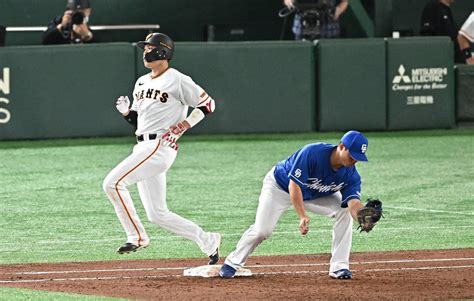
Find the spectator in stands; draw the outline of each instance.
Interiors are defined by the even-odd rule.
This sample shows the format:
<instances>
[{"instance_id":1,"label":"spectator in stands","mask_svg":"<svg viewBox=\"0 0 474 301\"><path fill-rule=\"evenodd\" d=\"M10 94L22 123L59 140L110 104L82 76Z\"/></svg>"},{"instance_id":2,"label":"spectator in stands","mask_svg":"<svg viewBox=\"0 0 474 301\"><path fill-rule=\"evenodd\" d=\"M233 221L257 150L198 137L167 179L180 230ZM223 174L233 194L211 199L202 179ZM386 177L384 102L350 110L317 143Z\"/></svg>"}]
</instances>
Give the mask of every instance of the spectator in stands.
<instances>
[{"instance_id":1,"label":"spectator in stands","mask_svg":"<svg viewBox=\"0 0 474 301\"><path fill-rule=\"evenodd\" d=\"M422 13L421 21L420 34L424 36L446 36L450 37L454 44L454 52L455 56L454 58L456 63L464 63L465 61L460 51L457 39L458 32L458 28L455 23L450 7L455 0L430 0L425 6Z\"/></svg>"},{"instance_id":2,"label":"spectator in stands","mask_svg":"<svg viewBox=\"0 0 474 301\"><path fill-rule=\"evenodd\" d=\"M68 0L66 10L63 15L55 17L48 25L47 29L43 35L43 44L74 44L78 43L91 42L93 38L93 34L88 25L89 18L91 14L91 9L89 0Z\"/></svg>"},{"instance_id":3,"label":"spectator in stands","mask_svg":"<svg viewBox=\"0 0 474 301\"><path fill-rule=\"evenodd\" d=\"M465 59L467 64L474 64L474 59L472 56L471 43L474 43L474 12L472 12L468 18L461 27L461 29L459 30L457 39L459 44L460 50L463 55Z\"/></svg>"},{"instance_id":4,"label":"spectator in stands","mask_svg":"<svg viewBox=\"0 0 474 301\"><path fill-rule=\"evenodd\" d=\"M310 1L288 0L284 0L284 5L288 7L291 10L296 8L296 13L294 17L292 29L295 36L295 40L311 40L323 38L339 38L341 35L341 26L339 20L340 16L348 9L348 0L316 0Z\"/></svg>"}]
</instances>

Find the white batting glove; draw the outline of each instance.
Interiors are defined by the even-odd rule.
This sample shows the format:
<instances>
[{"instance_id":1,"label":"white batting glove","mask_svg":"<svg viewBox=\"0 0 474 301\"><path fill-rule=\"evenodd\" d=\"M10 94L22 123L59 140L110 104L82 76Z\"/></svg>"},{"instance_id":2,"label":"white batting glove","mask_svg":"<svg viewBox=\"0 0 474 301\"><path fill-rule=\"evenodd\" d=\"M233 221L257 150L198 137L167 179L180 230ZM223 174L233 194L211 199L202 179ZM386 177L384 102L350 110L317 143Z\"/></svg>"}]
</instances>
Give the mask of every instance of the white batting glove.
<instances>
[{"instance_id":1,"label":"white batting glove","mask_svg":"<svg viewBox=\"0 0 474 301\"><path fill-rule=\"evenodd\" d=\"M116 107L118 111L122 114L124 114L128 112L129 111L130 103L128 96L121 96L117 99L116 103Z\"/></svg>"}]
</instances>

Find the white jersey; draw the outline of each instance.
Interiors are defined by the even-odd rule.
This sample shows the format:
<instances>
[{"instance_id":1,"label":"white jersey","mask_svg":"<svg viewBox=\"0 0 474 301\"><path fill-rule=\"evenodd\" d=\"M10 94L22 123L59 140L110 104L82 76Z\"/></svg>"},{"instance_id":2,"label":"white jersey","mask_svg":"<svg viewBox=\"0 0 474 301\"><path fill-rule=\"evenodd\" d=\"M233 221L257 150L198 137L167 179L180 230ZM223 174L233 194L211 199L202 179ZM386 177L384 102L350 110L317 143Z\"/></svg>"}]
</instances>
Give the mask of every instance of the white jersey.
<instances>
[{"instance_id":1,"label":"white jersey","mask_svg":"<svg viewBox=\"0 0 474 301\"><path fill-rule=\"evenodd\" d=\"M133 103L131 109L137 112L138 114L136 135L151 134L163 134L172 126L182 121L187 117L188 107L195 107L208 97L204 90L198 85L188 76L172 68L170 68L156 78L152 78L151 73L141 76L137 81L133 93Z\"/></svg>"},{"instance_id":2,"label":"white jersey","mask_svg":"<svg viewBox=\"0 0 474 301\"><path fill-rule=\"evenodd\" d=\"M474 12L472 12L468 18L464 23L459 31L459 34L463 35L465 37L472 43L474 43Z\"/></svg>"}]
</instances>

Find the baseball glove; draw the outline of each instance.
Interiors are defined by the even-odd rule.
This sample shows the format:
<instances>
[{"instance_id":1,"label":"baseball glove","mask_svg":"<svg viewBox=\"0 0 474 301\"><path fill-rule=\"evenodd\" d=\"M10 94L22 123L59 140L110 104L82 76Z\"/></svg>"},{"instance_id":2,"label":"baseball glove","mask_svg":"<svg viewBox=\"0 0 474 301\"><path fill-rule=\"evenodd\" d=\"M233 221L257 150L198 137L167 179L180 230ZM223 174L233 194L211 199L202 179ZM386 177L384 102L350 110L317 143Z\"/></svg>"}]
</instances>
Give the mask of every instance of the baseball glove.
<instances>
[{"instance_id":1,"label":"baseball glove","mask_svg":"<svg viewBox=\"0 0 474 301\"><path fill-rule=\"evenodd\" d=\"M366 205L358 210L357 215L359 226L360 232L370 232L374 227L383 215L382 202L378 199L372 199L368 198Z\"/></svg>"}]
</instances>

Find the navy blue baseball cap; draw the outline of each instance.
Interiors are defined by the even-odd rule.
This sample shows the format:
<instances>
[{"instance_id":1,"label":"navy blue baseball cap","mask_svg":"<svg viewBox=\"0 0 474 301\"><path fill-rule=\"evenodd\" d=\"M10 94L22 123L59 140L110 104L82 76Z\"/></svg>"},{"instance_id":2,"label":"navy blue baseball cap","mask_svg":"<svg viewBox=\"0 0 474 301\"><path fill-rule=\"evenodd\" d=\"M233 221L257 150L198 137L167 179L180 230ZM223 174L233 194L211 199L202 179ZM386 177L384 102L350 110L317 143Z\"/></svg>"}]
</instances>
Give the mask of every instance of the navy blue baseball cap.
<instances>
[{"instance_id":1,"label":"navy blue baseball cap","mask_svg":"<svg viewBox=\"0 0 474 301\"><path fill-rule=\"evenodd\" d=\"M344 134L340 142L348 149L350 154L352 158L358 161L368 161L366 154L368 147L368 139L364 135L357 131L351 130Z\"/></svg>"}]
</instances>

